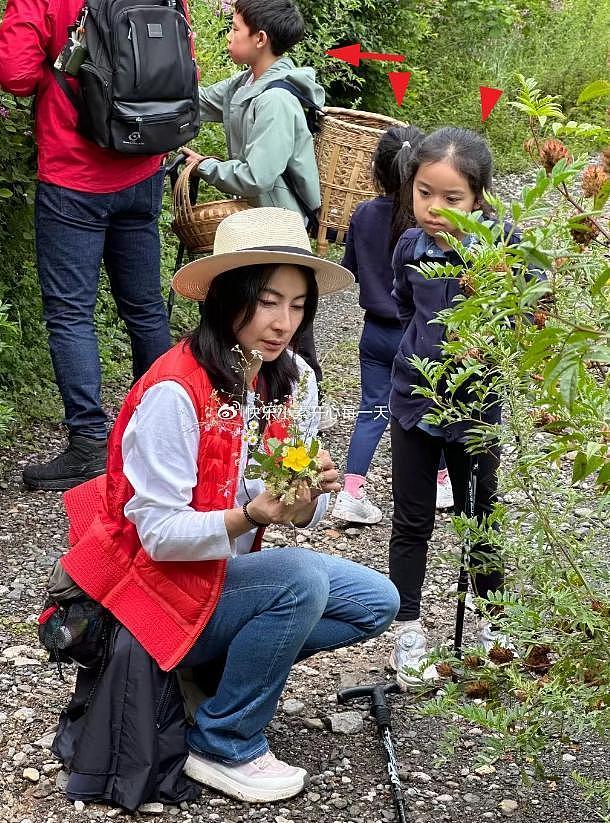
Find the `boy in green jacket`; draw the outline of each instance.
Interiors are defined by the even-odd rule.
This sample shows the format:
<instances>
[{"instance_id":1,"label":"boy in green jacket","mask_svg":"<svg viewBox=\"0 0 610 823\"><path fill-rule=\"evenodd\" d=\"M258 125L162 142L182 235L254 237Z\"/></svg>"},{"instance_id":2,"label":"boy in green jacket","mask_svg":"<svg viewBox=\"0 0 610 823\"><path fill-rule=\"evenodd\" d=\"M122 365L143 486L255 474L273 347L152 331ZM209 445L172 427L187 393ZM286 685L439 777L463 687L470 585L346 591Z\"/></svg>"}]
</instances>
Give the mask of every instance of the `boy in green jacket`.
<instances>
[{"instance_id":1,"label":"boy in green jacket","mask_svg":"<svg viewBox=\"0 0 610 823\"><path fill-rule=\"evenodd\" d=\"M225 161L210 157L204 158L188 149L182 149L187 156L201 159L198 168L199 176L223 192L247 198L252 205L284 207L307 215L307 210L314 211L320 206L320 188L312 138L301 103L291 91L283 88L266 88L273 81L287 81L297 88L302 95L321 107L324 103L324 90L315 80L314 70L308 67L298 68L283 54L304 37L304 23L300 11L292 0L236 0L231 31L227 34L229 54L235 63L249 68L211 86L200 89L200 110L203 121L223 122L230 159ZM292 192L296 189L298 198Z\"/></svg>"},{"instance_id":2,"label":"boy in green jacket","mask_svg":"<svg viewBox=\"0 0 610 823\"><path fill-rule=\"evenodd\" d=\"M281 55L304 38L304 20L294 0L235 0L231 31L227 35L229 55L237 65L249 65L248 69L206 88L199 88L201 121L223 122L230 160L225 161L199 155L186 147L181 150L188 158L199 159L198 175L222 192L246 198L252 206L276 206L299 212L307 224L309 213L316 211L321 203L319 177L312 138L302 104L294 93L284 88L266 88L274 81L286 81L296 87L301 94L319 107L324 105L324 89L316 83L314 70L309 67L297 68L290 59ZM312 326L302 333L299 352L314 371L319 387L322 379L322 372L316 354ZM332 408L323 403L318 427L321 432L332 427L336 421Z\"/></svg>"}]
</instances>

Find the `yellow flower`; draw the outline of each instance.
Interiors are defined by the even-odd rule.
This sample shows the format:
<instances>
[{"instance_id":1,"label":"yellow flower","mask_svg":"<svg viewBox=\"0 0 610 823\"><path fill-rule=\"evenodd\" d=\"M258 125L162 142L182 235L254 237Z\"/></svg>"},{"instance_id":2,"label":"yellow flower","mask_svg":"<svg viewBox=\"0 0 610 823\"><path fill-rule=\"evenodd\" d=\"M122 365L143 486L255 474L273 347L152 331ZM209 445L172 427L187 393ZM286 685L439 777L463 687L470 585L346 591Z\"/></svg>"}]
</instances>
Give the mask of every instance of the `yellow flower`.
<instances>
[{"instance_id":1,"label":"yellow flower","mask_svg":"<svg viewBox=\"0 0 610 823\"><path fill-rule=\"evenodd\" d=\"M286 455L283 459L282 462L285 467L293 470L296 472L300 472L308 467L311 459L308 452L304 446L299 446L297 447L288 447Z\"/></svg>"}]
</instances>

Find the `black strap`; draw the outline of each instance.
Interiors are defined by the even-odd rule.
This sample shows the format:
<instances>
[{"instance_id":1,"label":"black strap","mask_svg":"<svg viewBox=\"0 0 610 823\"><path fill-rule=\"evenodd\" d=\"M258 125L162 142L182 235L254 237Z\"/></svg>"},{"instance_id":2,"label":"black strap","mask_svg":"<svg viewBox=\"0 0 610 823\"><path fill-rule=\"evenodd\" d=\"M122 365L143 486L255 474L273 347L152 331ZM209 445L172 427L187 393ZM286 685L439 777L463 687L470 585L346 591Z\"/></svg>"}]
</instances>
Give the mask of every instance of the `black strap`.
<instances>
[{"instance_id":1,"label":"black strap","mask_svg":"<svg viewBox=\"0 0 610 823\"><path fill-rule=\"evenodd\" d=\"M273 81L266 85L265 90L276 88L281 88L288 91L295 96L306 110L305 115L309 131L313 135L321 129L318 123L318 115L323 114L323 110L312 100L308 97L295 85L288 80L279 80Z\"/></svg>"},{"instance_id":2,"label":"black strap","mask_svg":"<svg viewBox=\"0 0 610 823\"><path fill-rule=\"evenodd\" d=\"M74 109L78 112L79 108L77 95L69 84L63 72L60 71L51 64L53 74L58 84L71 104L73 105Z\"/></svg>"}]
</instances>

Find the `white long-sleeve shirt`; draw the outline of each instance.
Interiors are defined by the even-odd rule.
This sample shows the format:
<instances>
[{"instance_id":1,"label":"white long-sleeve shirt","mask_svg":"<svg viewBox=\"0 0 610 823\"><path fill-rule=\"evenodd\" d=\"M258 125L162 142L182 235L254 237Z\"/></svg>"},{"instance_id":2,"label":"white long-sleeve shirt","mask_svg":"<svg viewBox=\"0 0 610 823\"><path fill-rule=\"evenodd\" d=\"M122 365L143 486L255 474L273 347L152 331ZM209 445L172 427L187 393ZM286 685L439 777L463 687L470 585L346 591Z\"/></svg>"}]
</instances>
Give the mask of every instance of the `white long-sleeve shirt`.
<instances>
[{"instance_id":1,"label":"white long-sleeve shirt","mask_svg":"<svg viewBox=\"0 0 610 823\"><path fill-rule=\"evenodd\" d=\"M192 489L196 486L200 428L192 401L184 388L174 381L162 381L146 391L128 423L122 439L123 470L135 492L124 508L125 516L135 525L142 545L151 558L157 561L185 561L223 559L250 552L256 533L254 528L231 541L227 533L223 510L200 512L192 509ZM299 407L310 412L305 419L298 421L305 439L309 440L318 432L317 388L313 371L298 357L300 370L308 373L307 393ZM239 506L265 490L262 480L244 478L248 456L247 443L243 440L241 448L235 506ZM314 515L308 527L316 526L328 507L329 494L318 496ZM254 408L254 393L248 393L246 413Z\"/></svg>"}]
</instances>

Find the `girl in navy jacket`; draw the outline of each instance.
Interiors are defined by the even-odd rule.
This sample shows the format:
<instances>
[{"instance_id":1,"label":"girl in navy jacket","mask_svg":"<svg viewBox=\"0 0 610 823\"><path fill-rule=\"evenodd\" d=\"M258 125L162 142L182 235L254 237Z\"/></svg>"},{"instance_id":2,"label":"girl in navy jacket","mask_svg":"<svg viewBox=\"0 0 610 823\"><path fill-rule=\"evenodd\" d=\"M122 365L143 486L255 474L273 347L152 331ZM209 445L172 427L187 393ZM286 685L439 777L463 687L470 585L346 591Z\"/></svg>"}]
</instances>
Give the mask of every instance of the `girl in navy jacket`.
<instances>
[{"instance_id":1,"label":"girl in navy jacket","mask_svg":"<svg viewBox=\"0 0 610 823\"><path fill-rule=\"evenodd\" d=\"M343 490L338 494L332 516L350 522L373 524L381 521L382 511L370 501L365 493L366 475L379 441L389 422L388 404L390 391L392 363L402 336L402 328L395 301L391 295L393 284L392 256L397 241L406 225L401 203L401 168L406 168L412 151L425 134L416 127L390 127L381 137L375 152L372 171L374 183L380 195L359 205L351 218L342 265L351 270L360 286L360 305L365 311L363 329L359 345L361 381L361 402L349 446Z\"/></svg>"},{"instance_id":2,"label":"girl in navy jacket","mask_svg":"<svg viewBox=\"0 0 610 823\"><path fill-rule=\"evenodd\" d=\"M442 231L460 238L468 246L474 238L465 236L433 211L439 208L456 208L468 213L480 208L485 214L489 209L483 198L483 191L492 189L492 157L484 140L472 131L447 126L430 134L415 148L404 190L407 207L419 227L407 230L398 241L393 257L394 293L404 332L393 365L390 399L394 511L389 553L390 577L400 592L401 604L397 619L401 624L391 659L399 684L405 687L437 676L435 668L427 664L425 635L420 620L421 592L425 574L427 551L435 520L436 477L440 454L443 450L453 488L456 515L465 509L469 463L463 439L469 423L434 427L422 419L434 402L413 391L425 381L411 361L412 355L441 361L445 330L444 325L431 322L441 310L450 308L460 289L459 278L426 278L419 267L426 262L461 264L461 259L438 234ZM496 497L499 450L491 447L478 456L475 514L478 520L490 513ZM471 559L473 590L482 597L503 587L502 565L489 545L478 544ZM498 637L487 623L483 623L480 640L488 650ZM496 404L482 416L487 423L500 421L500 407ZM420 679L404 672L404 667L420 670ZM481 556L485 556L485 567L481 567Z\"/></svg>"}]
</instances>

